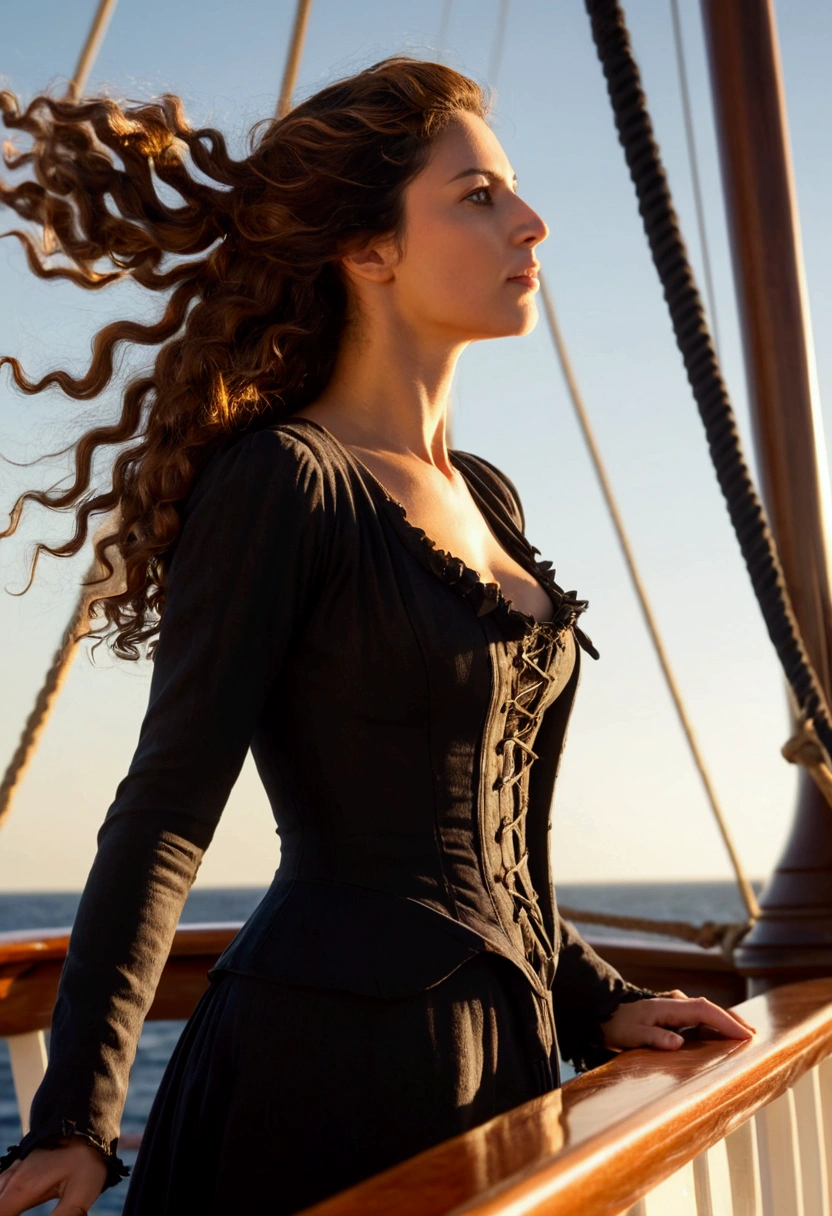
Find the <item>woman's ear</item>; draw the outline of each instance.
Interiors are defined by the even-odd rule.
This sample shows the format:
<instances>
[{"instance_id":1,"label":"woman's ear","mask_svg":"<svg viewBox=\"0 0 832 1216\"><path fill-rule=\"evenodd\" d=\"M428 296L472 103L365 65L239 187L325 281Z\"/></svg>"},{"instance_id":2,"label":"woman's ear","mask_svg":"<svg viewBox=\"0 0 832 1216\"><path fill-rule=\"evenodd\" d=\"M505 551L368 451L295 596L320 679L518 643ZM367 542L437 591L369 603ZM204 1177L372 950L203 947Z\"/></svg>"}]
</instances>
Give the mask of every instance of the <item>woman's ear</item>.
<instances>
[{"instance_id":1,"label":"woman's ear","mask_svg":"<svg viewBox=\"0 0 832 1216\"><path fill-rule=\"evenodd\" d=\"M343 256L340 262L346 272L367 282L382 284L392 281L395 276L395 266L399 259L399 254L394 237L376 237L367 242L364 246Z\"/></svg>"}]
</instances>

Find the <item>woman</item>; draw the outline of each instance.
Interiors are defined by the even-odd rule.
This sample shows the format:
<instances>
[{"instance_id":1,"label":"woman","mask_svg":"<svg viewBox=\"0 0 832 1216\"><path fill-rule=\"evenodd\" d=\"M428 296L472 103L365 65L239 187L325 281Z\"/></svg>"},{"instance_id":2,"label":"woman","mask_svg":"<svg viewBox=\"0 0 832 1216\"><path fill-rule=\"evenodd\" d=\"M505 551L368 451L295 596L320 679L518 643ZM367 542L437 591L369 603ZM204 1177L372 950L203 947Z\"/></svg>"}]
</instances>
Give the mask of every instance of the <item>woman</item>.
<instances>
[{"instance_id":1,"label":"woman","mask_svg":"<svg viewBox=\"0 0 832 1216\"><path fill-rule=\"evenodd\" d=\"M78 382L59 372L35 385L10 361L18 387L33 393L56 381L71 396L100 393L111 374L111 352L119 339L161 344L153 374L132 381L115 427L91 431L77 445L75 482L67 491L24 498L76 509L77 533L57 554L79 551L92 513L118 509L118 530L96 544L117 546L126 589L99 600L114 646L123 658L159 633L149 705L129 775L119 784L77 916L53 1020L49 1070L32 1104L31 1131L8 1155L0 1182L0 1216L61 1195L56 1214L83 1212L123 1171L115 1152L128 1069L187 892L250 745L276 814L282 854L273 886L212 973L156 1096L124 1211L159 1216L190 1210L290 1213L559 1084L558 1047L582 1067L643 1043L672 1050L683 1042L669 1027L704 1022L735 1039L749 1028L708 1002L656 995L623 982L556 913L548 863L548 809L579 672L579 652L596 654L579 623L586 605L556 583L525 537L520 501L511 482L487 461L446 448L447 406L456 359L472 340L529 333L536 321L536 248L548 233L543 220L520 197L505 152L486 123L487 105L476 83L439 64L394 57L320 91L286 117L262 127L248 158L232 161L214 130L191 131L175 98L123 111L109 100L72 105L38 98L23 115L4 97L6 124L34 135L35 181L2 199L25 217L42 224L72 262L63 272L87 288L126 273L152 290L174 288L163 319L155 326L112 325L100 334L89 374ZM110 488L90 491L90 458L104 444L119 445ZM182 195L180 206L157 194L151 172Z\"/></svg>"}]
</instances>

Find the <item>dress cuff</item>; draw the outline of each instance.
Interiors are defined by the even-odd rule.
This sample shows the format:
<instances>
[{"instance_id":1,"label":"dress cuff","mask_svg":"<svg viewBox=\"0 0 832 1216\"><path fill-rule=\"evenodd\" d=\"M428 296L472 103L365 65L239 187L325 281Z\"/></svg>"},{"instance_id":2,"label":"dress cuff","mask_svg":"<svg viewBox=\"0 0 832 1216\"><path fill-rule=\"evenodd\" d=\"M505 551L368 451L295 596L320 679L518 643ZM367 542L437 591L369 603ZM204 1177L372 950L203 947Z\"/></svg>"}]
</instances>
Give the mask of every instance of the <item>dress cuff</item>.
<instances>
[{"instance_id":1,"label":"dress cuff","mask_svg":"<svg viewBox=\"0 0 832 1216\"><path fill-rule=\"evenodd\" d=\"M16 1145L10 1146L6 1154L0 1158L0 1172L9 1168L15 1161L24 1159L36 1148L49 1149L59 1147L66 1139L77 1136L99 1152L104 1159L107 1167L107 1175L102 1191L113 1186L129 1175L130 1170L116 1154L117 1140L106 1142L88 1130L79 1127L72 1119L56 1119L46 1124L37 1131L31 1131Z\"/></svg>"},{"instance_id":2,"label":"dress cuff","mask_svg":"<svg viewBox=\"0 0 832 1216\"><path fill-rule=\"evenodd\" d=\"M646 999L656 998L659 994L654 991L628 984L614 988L603 1002L592 1011L594 1015L592 1024L588 1026L586 1035L582 1037L581 1049L572 1055L572 1062L577 1072L584 1072L608 1062L617 1057L621 1052L605 1047L602 1027L613 1015L620 1005Z\"/></svg>"}]
</instances>

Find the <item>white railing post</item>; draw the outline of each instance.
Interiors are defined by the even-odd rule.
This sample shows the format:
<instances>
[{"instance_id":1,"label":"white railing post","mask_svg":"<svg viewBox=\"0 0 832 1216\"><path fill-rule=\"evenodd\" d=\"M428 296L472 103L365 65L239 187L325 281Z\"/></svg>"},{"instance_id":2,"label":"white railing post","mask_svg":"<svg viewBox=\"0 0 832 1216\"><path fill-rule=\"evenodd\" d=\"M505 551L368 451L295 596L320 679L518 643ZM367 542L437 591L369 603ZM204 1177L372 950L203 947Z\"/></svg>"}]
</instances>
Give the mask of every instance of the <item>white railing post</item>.
<instances>
[{"instance_id":1,"label":"white railing post","mask_svg":"<svg viewBox=\"0 0 832 1216\"><path fill-rule=\"evenodd\" d=\"M693 1170L697 1216L736 1216L732 1200L732 1182L725 1141L721 1140L693 1160Z\"/></svg>"},{"instance_id":2,"label":"white railing post","mask_svg":"<svg viewBox=\"0 0 832 1216\"><path fill-rule=\"evenodd\" d=\"M753 1116L725 1138L725 1144L730 1180L732 1206L730 1210L733 1216L763 1216L763 1211L760 1180L760 1170L755 1121Z\"/></svg>"},{"instance_id":3,"label":"white railing post","mask_svg":"<svg viewBox=\"0 0 832 1216\"><path fill-rule=\"evenodd\" d=\"M828 1057L822 1064L807 1071L797 1083L730 1134L658 1185L627 1212L627 1216L681 1216L695 1210L696 1216L832 1216L832 1057Z\"/></svg>"},{"instance_id":4,"label":"white railing post","mask_svg":"<svg viewBox=\"0 0 832 1216\"><path fill-rule=\"evenodd\" d=\"M694 1159L693 1168L696 1208L697 1216L716 1216L712 1199L710 1174L708 1156L707 1152Z\"/></svg>"},{"instance_id":5,"label":"white railing post","mask_svg":"<svg viewBox=\"0 0 832 1216\"><path fill-rule=\"evenodd\" d=\"M6 1037L22 1132L25 1136L29 1129L29 1115L33 1096L45 1073L47 1065L47 1055L45 1037L43 1030Z\"/></svg>"},{"instance_id":6,"label":"white railing post","mask_svg":"<svg viewBox=\"0 0 832 1216\"><path fill-rule=\"evenodd\" d=\"M755 1117L760 1165L761 1188L764 1216L805 1216L794 1095L792 1089L761 1109Z\"/></svg>"},{"instance_id":7,"label":"white railing post","mask_svg":"<svg viewBox=\"0 0 832 1216\"><path fill-rule=\"evenodd\" d=\"M824 1148L827 1176L827 1200L832 1211L832 1056L829 1056L818 1065L818 1085L821 1104Z\"/></svg>"},{"instance_id":8,"label":"white railing post","mask_svg":"<svg viewBox=\"0 0 832 1216\"><path fill-rule=\"evenodd\" d=\"M644 1197L643 1202L646 1216L698 1216L696 1189L694 1178L693 1162L689 1162L660 1183Z\"/></svg>"},{"instance_id":9,"label":"white railing post","mask_svg":"<svg viewBox=\"0 0 832 1216\"><path fill-rule=\"evenodd\" d=\"M830 1216L826 1154L819 1074L818 1067L808 1070L793 1087L802 1180L804 1216Z\"/></svg>"}]
</instances>

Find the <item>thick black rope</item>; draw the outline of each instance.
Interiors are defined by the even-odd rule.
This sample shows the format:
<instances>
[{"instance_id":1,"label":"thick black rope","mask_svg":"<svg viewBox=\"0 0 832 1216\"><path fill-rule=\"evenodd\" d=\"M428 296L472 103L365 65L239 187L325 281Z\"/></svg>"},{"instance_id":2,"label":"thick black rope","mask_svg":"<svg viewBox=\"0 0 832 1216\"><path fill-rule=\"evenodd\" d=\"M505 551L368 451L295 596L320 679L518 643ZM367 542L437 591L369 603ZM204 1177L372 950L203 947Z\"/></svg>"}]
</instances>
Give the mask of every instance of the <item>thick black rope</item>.
<instances>
[{"instance_id":1,"label":"thick black rope","mask_svg":"<svg viewBox=\"0 0 832 1216\"><path fill-rule=\"evenodd\" d=\"M809 659L790 600L774 538L743 453L736 422L671 199L667 179L655 140L638 69L632 54L624 14L616 0L585 0L598 55L605 75L620 140L635 188L645 231L670 312L675 335L705 430L714 467L766 625L800 710L811 719L827 752L832 756L832 717L821 685Z\"/></svg>"}]
</instances>

